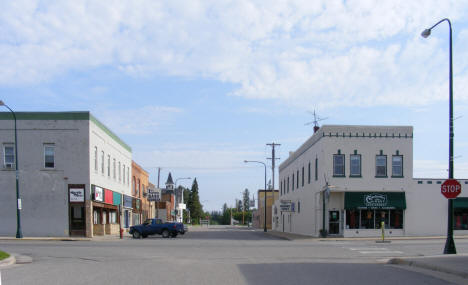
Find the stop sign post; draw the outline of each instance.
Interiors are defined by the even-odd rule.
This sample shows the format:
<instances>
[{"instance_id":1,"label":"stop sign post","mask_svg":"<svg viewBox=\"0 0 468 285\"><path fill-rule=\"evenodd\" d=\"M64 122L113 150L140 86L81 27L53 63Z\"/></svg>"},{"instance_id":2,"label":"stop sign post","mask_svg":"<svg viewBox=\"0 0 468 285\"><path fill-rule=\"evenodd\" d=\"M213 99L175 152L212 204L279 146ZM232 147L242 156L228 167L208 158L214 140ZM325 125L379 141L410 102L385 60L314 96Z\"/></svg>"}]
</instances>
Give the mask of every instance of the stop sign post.
<instances>
[{"instance_id":1,"label":"stop sign post","mask_svg":"<svg viewBox=\"0 0 468 285\"><path fill-rule=\"evenodd\" d=\"M441 193L448 199L455 199L461 192L461 186L459 182L455 179L448 179L444 181L444 182L441 186Z\"/></svg>"}]
</instances>

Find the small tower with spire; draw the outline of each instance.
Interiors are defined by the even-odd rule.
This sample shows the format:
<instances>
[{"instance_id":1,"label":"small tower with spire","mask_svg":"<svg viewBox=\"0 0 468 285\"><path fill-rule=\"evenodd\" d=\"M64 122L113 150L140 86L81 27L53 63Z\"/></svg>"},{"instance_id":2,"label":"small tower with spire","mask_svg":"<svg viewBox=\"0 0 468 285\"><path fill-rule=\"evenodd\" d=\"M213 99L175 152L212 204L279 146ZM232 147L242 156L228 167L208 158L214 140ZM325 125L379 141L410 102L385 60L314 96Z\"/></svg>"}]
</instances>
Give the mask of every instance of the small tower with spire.
<instances>
[{"instance_id":1,"label":"small tower with spire","mask_svg":"<svg viewBox=\"0 0 468 285\"><path fill-rule=\"evenodd\" d=\"M169 172L168 178L165 184L166 185L166 189L169 190L174 190L174 184L171 173Z\"/></svg>"}]
</instances>

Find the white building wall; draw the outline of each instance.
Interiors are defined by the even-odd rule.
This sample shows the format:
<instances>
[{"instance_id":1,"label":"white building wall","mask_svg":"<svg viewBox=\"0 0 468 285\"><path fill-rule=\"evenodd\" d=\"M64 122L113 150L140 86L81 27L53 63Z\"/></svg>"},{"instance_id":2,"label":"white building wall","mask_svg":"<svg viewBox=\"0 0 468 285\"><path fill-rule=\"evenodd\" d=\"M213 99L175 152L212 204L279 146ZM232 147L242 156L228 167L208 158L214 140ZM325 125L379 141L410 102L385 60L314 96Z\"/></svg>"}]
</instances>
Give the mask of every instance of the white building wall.
<instances>
[{"instance_id":1,"label":"white building wall","mask_svg":"<svg viewBox=\"0 0 468 285\"><path fill-rule=\"evenodd\" d=\"M131 152L126 145L119 142L118 139L111 137L112 133L110 133L99 126L95 119L89 121L90 126L89 129L89 143L90 147L89 156L89 166L91 183L125 195L131 195L131 168L132 156ZM113 168L113 162L115 158L116 164L116 174L114 179ZM107 169L108 165L108 155L110 155L110 175L109 177ZM97 147L97 170L95 167L95 147ZM102 152L104 152L104 173L102 170ZM125 181L123 181L123 166L125 166ZM119 162L121 171L119 182Z\"/></svg>"}]
</instances>

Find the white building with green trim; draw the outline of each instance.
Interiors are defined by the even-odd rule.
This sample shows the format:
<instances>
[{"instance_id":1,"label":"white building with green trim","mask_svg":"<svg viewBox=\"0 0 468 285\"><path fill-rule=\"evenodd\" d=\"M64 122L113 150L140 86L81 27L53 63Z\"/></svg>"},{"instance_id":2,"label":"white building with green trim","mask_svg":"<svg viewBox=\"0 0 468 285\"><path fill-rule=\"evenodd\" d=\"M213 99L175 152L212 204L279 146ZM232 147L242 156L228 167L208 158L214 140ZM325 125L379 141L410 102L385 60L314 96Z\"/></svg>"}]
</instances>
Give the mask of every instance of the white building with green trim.
<instances>
[{"instance_id":1,"label":"white building with green trim","mask_svg":"<svg viewBox=\"0 0 468 285\"><path fill-rule=\"evenodd\" d=\"M132 151L130 147L89 112L17 112L18 154L19 184L21 203L21 225L24 236L69 236L73 235L92 237L93 235L118 234L120 226L129 226L134 205L138 205L132 197L130 180L131 174ZM16 209L14 141L14 123L11 113L0 112L0 140L2 156L2 163L0 169L0 231L1 236L14 236L16 232Z\"/></svg>"},{"instance_id":2,"label":"white building with green trim","mask_svg":"<svg viewBox=\"0 0 468 285\"><path fill-rule=\"evenodd\" d=\"M324 125L283 162L279 165L279 175L280 197L273 207L274 230L316 236L325 233L329 236L356 237L372 237L381 235L381 224L384 223L386 236L405 236L444 235L447 230L447 199L441 195L440 185L446 179L413 179L413 128L409 126L364 126ZM468 188L454 202L454 224L455 234L468 234ZM459 180L463 187L468 185L468 180Z\"/></svg>"}]
</instances>

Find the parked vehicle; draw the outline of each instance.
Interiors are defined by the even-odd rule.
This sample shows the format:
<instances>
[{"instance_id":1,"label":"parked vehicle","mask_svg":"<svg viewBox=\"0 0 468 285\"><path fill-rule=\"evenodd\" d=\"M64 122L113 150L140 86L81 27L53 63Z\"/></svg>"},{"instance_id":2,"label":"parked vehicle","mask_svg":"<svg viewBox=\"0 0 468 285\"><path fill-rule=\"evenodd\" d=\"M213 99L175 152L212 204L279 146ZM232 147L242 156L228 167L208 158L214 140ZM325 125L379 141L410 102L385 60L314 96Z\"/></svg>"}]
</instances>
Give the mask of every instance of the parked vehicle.
<instances>
[{"instance_id":1,"label":"parked vehicle","mask_svg":"<svg viewBox=\"0 0 468 285\"><path fill-rule=\"evenodd\" d=\"M137 225L130 227L129 233L135 238L145 238L150 235L158 234L165 238L171 237L175 238L179 233L184 235L187 230L183 223L169 222L164 222L160 219L147 219L143 224Z\"/></svg>"}]
</instances>

